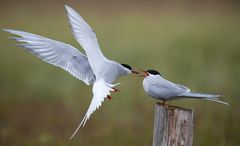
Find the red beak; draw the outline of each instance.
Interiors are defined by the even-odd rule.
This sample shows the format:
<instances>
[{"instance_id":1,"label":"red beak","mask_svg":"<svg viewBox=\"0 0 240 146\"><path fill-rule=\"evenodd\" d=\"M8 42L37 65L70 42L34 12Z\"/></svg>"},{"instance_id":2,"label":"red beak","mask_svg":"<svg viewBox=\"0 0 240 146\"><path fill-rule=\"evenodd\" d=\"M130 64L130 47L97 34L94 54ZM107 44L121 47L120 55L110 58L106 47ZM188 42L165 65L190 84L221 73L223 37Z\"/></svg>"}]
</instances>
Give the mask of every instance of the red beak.
<instances>
[{"instance_id":1,"label":"red beak","mask_svg":"<svg viewBox=\"0 0 240 146\"><path fill-rule=\"evenodd\" d=\"M139 72L135 70L130 71L134 74L139 74Z\"/></svg>"},{"instance_id":2,"label":"red beak","mask_svg":"<svg viewBox=\"0 0 240 146\"><path fill-rule=\"evenodd\" d=\"M144 70L140 70L143 74L138 75L141 77L145 77L150 75L149 74L148 72Z\"/></svg>"}]
</instances>

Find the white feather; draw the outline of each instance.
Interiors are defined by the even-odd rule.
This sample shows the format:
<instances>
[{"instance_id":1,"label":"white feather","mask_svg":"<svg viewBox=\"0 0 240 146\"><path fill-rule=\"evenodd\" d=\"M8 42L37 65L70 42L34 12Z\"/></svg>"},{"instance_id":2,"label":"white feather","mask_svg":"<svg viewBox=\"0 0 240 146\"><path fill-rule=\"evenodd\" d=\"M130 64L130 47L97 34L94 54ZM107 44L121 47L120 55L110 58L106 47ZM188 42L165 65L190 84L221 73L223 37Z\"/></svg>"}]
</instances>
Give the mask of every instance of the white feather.
<instances>
[{"instance_id":1,"label":"white feather","mask_svg":"<svg viewBox=\"0 0 240 146\"><path fill-rule=\"evenodd\" d=\"M204 93L192 92L188 91L190 92L185 92L179 95L180 96L185 96L189 98L194 98L198 99L196 98L208 100L210 101L213 101L227 105L230 105L226 102L222 101L217 98L222 96L221 95L209 94Z\"/></svg>"},{"instance_id":2,"label":"white feather","mask_svg":"<svg viewBox=\"0 0 240 146\"><path fill-rule=\"evenodd\" d=\"M67 11L67 15L69 19L69 22L71 26L73 34L78 43L82 46L86 53L90 64L95 74L97 74L98 70L99 70L99 66L101 66L106 60L105 56L103 55L97 40L96 35L92 29L87 23L80 15L79 13L70 7L66 5L65 6L65 7ZM96 57L99 60L97 61L96 62Z\"/></svg>"},{"instance_id":3,"label":"white feather","mask_svg":"<svg viewBox=\"0 0 240 146\"><path fill-rule=\"evenodd\" d=\"M217 98L203 98L203 99L216 102L221 103L227 105L229 105L229 103L222 101Z\"/></svg>"},{"instance_id":4,"label":"white feather","mask_svg":"<svg viewBox=\"0 0 240 146\"><path fill-rule=\"evenodd\" d=\"M20 42L25 42L25 44L18 44L18 46L20 46L24 48L44 61L50 64L52 64L61 68L67 71L72 75L80 80L84 81L88 85L94 82L95 80L95 76L88 61L88 58L77 49L70 45L57 41L46 38L42 36L26 32L15 30L7 29L3 29L4 31L17 35L22 36L20 37L10 37L13 39Z\"/></svg>"},{"instance_id":5,"label":"white feather","mask_svg":"<svg viewBox=\"0 0 240 146\"><path fill-rule=\"evenodd\" d=\"M93 96L93 97L89 107L84 117L81 122L78 126L77 128L70 138L70 140L72 139L82 125L84 127L86 123L86 122L90 117L93 112L99 108L102 104L102 103L107 96L110 95L110 91L115 91L111 88L120 84L121 83L115 84L109 84L105 82L105 81L101 79L101 80L96 81L93 85L93 90L92 88Z\"/></svg>"}]
</instances>

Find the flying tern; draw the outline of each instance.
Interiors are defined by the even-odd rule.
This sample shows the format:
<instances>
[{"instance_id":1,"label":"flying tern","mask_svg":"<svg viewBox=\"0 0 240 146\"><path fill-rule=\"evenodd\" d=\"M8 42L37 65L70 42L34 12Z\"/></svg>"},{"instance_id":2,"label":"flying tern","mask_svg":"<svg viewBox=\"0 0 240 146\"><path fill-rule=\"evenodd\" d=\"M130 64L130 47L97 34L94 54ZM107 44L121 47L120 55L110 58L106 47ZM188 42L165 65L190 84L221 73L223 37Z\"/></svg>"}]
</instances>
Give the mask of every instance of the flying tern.
<instances>
[{"instance_id":1,"label":"flying tern","mask_svg":"<svg viewBox=\"0 0 240 146\"><path fill-rule=\"evenodd\" d=\"M121 64L116 62L112 60L107 59L103 54L98 43L97 38L95 33L92 29L87 23L80 15L77 11L68 6L65 6L70 24L74 37L77 41L82 47L86 53L86 56L77 49L70 45L38 35L22 31L15 30L9 29L2 29L5 31L19 36L21 37L10 37L13 39L20 42L25 42L18 45L35 55L44 61L48 63L59 67L65 70L78 79L83 81L88 85L93 84L92 93L93 91L93 97L89 107L84 117L73 134L70 138L71 140L81 126L84 126L86 122L94 111L99 108L106 97L110 99L111 98L110 93L112 91L114 92L119 91L114 87L119 84L111 84L117 77L131 74L132 73L138 74L138 72L132 69L132 67L126 64Z\"/></svg>"},{"instance_id":2,"label":"flying tern","mask_svg":"<svg viewBox=\"0 0 240 146\"><path fill-rule=\"evenodd\" d=\"M148 71L143 71L143 74L139 76L143 76L145 77L143 81L143 87L146 93L150 96L156 99L164 101L163 102L164 105L165 103L165 101L169 100L185 98L190 98L203 99L217 102L228 105L228 103L219 100L218 97L220 97L220 95L210 94L208 94L196 92L191 91L188 87L178 84L176 84L165 79L162 76L158 71L154 70L146 70Z\"/></svg>"}]
</instances>

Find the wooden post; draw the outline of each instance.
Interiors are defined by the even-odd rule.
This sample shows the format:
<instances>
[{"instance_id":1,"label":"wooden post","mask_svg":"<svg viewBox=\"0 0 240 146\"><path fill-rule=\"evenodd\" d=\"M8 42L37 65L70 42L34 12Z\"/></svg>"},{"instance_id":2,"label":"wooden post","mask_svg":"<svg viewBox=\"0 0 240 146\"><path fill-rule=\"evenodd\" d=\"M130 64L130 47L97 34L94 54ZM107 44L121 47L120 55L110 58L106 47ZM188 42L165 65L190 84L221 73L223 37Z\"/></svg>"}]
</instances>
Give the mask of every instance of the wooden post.
<instances>
[{"instance_id":1,"label":"wooden post","mask_svg":"<svg viewBox=\"0 0 240 146\"><path fill-rule=\"evenodd\" d=\"M155 118L154 123L153 142L153 146L192 146L193 140L193 130L194 126L193 117L193 110L180 108L180 107L171 106L167 105L163 105L159 103L158 102L155 106Z\"/></svg>"}]
</instances>

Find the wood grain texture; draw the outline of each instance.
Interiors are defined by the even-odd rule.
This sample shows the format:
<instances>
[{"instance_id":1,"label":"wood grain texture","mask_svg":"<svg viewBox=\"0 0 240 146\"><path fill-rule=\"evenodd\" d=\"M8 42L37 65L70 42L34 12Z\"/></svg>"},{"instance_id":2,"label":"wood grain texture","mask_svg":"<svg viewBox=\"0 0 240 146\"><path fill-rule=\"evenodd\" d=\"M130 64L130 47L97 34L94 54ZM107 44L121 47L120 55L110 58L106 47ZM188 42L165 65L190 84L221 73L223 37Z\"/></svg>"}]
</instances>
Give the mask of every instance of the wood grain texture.
<instances>
[{"instance_id":1,"label":"wood grain texture","mask_svg":"<svg viewBox=\"0 0 240 146\"><path fill-rule=\"evenodd\" d=\"M193 114L193 110L172 106L164 105L157 103L155 106L155 118L154 123L153 142L153 146L192 146L193 140L193 131L194 127Z\"/></svg>"}]
</instances>

